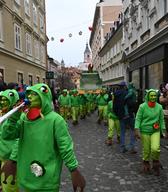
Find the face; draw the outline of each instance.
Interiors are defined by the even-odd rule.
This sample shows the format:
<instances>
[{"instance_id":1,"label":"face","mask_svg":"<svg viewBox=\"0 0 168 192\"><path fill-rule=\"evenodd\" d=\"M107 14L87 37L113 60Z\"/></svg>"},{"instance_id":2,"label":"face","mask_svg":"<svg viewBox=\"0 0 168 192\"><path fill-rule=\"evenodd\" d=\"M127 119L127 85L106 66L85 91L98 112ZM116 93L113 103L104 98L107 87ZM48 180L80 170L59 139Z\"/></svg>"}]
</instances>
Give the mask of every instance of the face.
<instances>
[{"instance_id":1,"label":"face","mask_svg":"<svg viewBox=\"0 0 168 192\"><path fill-rule=\"evenodd\" d=\"M3 97L0 97L0 106L1 110L6 111L10 110L9 109L10 104L9 100L5 97L1 96Z\"/></svg>"},{"instance_id":2,"label":"face","mask_svg":"<svg viewBox=\"0 0 168 192\"><path fill-rule=\"evenodd\" d=\"M150 92L149 95L149 101L154 102L156 102L157 98L157 93L155 92Z\"/></svg>"},{"instance_id":3,"label":"face","mask_svg":"<svg viewBox=\"0 0 168 192\"><path fill-rule=\"evenodd\" d=\"M33 91L29 91L27 95L27 97L30 102L29 106L30 108L39 107L37 108L41 107L41 101L40 97L37 93Z\"/></svg>"}]
</instances>

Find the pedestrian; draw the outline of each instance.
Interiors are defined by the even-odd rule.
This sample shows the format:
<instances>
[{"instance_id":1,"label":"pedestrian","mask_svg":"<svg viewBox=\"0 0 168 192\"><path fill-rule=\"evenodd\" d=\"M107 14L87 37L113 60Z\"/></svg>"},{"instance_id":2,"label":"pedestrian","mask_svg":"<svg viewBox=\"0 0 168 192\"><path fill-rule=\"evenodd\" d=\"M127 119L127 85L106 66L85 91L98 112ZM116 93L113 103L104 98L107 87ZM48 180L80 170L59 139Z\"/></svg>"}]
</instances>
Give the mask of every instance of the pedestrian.
<instances>
[{"instance_id":1,"label":"pedestrian","mask_svg":"<svg viewBox=\"0 0 168 192\"><path fill-rule=\"evenodd\" d=\"M108 103L107 109L108 121L108 137L105 143L108 145L112 145L113 143L114 130L115 132L116 130L117 139L117 143L121 142L120 141L120 125L118 117L116 115L113 110L113 105L114 95L112 92L110 96L109 94L109 99L111 96L111 100Z\"/></svg>"},{"instance_id":2,"label":"pedestrian","mask_svg":"<svg viewBox=\"0 0 168 192\"><path fill-rule=\"evenodd\" d=\"M13 139L9 141L3 139L2 136L2 125L0 125L0 150L1 170L1 183L2 191L5 192L18 192L19 190L17 183L16 176L16 166L17 156L18 140L14 139ZM0 94L0 106L1 116L5 115L7 112L11 110L16 103L19 102L19 95L16 90L12 89L13 90L8 89L4 91L1 91ZM19 119L20 114L18 112L18 118L16 119Z\"/></svg>"},{"instance_id":3,"label":"pedestrian","mask_svg":"<svg viewBox=\"0 0 168 192\"><path fill-rule=\"evenodd\" d=\"M23 112L21 116L19 121L16 121L15 117L18 113L14 113L3 125L3 130L2 134L3 138L8 140L18 138L19 140L17 164L17 173L19 184L20 190L28 192L33 191L54 192L58 192L60 184L61 174L63 161L71 173L72 182L74 191L78 188L82 192L85 186L85 180L78 169L78 163L74 153L73 142L71 137L68 131L67 124L63 118L60 115L53 111L51 103L52 99L52 95L49 87L45 84L37 84L33 86L27 87L26 92L26 96L30 103L26 112L27 113Z\"/></svg>"},{"instance_id":4,"label":"pedestrian","mask_svg":"<svg viewBox=\"0 0 168 192\"><path fill-rule=\"evenodd\" d=\"M157 91L153 89L149 89L146 94L145 98L145 102L140 105L136 115L135 124L135 135L137 138L141 138L142 148L143 171L143 173L150 173L151 168L150 163L151 160L153 164L154 175L159 175L160 173L160 161L159 163L160 155L160 133L164 133L162 134L165 135L165 127L163 111L162 106L158 103L157 102Z\"/></svg>"},{"instance_id":5,"label":"pedestrian","mask_svg":"<svg viewBox=\"0 0 168 192\"><path fill-rule=\"evenodd\" d=\"M130 153L134 154L136 153L135 146L134 128L135 116L134 112L128 107L128 115L125 109L125 105L127 105L127 100L125 100L125 98L128 93L126 84L124 81L119 84L119 89L114 92L114 100L113 109L115 113L118 117L120 122L120 144L121 152L124 153L128 151L129 149ZM126 146L125 141L125 135L127 126L129 128L130 132L130 142L128 147Z\"/></svg>"}]
</instances>

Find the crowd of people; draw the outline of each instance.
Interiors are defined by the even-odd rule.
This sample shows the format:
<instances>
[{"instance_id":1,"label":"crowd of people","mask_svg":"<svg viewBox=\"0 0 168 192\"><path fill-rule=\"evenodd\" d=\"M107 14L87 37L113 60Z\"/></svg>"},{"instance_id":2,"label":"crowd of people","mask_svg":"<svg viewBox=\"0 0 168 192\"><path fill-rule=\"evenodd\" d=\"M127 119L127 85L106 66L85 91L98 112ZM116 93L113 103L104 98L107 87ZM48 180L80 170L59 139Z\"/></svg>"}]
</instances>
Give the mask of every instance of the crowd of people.
<instances>
[{"instance_id":1,"label":"crowd of people","mask_svg":"<svg viewBox=\"0 0 168 192\"><path fill-rule=\"evenodd\" d=\"M10 110L10 114L4 122L0 124L0 150L1 172L1 186L3 192L20 192L43 191L58 192L60 184L61 174L63 162L69 170L71 177L74 191L79 191L83 192L85 185L85 180L78 168L78 162L73 149L73 142L68 130L68 126L64 118L53 110L52 99L52 94L50 89L47 84L38 83L32 86L24 86L22 90L12 83L10 88L7 87L0 92L0 108L1 116L7 115ZM11 109L19 105L20 107L20 103L24 103L23 107L15 113L11 113Z\"/></svg>"},{"instance_id":2,"label":"crowd of people","mask_svg":"<svg viewBox=\"0 0 168 192\"><path fill-rule=\"evenodd\" d=\"M137 139L141 138L142 150L142 173L151 173L152 170L155 175L160 175L161 162L159 161L160 157L160 137L167 137L168 127L168 84L161 84L160 89L153 89L145 90L145 96L142 103L138 106L138 98L137 91L132 82L126 84L126 82L120 82L116 90L110 91L103 87L99 93L94 93L94 91L87 91L84 93L78 93L76 89L68 92L68 90L63 90L62 94L58 97L58 104L60 107L60 113L66 120L71 118L74 125L78 124L78 118L79 116L83 119L97 108L98 114L97 124L103 123L108 126L107 137L105 141L106 145L110 146L114 144L114 137L116 132L116 140L120 145L120 149L122 153L131 152L129 153L133 154L137 153L135 146ZM129 143L126 143L126 131L129 130L130 138Z\"/></svg>"},{"instance_id":3,"label":"crowd of people","mask_svg":"<svg viewBox=\"0 0 168 192\"><path fill-rule=\"evenodd\" d=\"M142 172L146 174L153 172L156 176L160 175L160 169L162 166L160 162L160 140L161 136L166 138L168 130L168 84L161 84L159 90L152 89L146 90L144 100L137 108L137 92L132 82L127 83L122 81L114 91L103 88L98 92L93 90L85 91L79 91L76 89L71 90L63 89L53 102L53 95L52 91L47 84L39 83L32 86L20 85L14 83L4 84L0 86L1 90L0 95L0 115L3 116L8 113L11 109L23 102L27 99L27 104L19 110L8 117L4 122L0 124L0 150L1 172L1 185L3 192L16 192L20 190L24 192L37 191L47 191L54 192L59 191L60 180L63 161L71 173L72 184L74 191L83 191L85 187L85 180L78 168L78 162L73 149L73 142L68 130L68 124L70 120L75 127L79 122L79 118L88 120L86 117L91 115L92 112L97 111L97 123L101 125L107 126L107 138L105 138L105 144L108 146L114 145L115 133L117 142L120 146L121 153L125 153L129 152L133 154L137 153L135 146L136 139L141 139L142 149ZM126 133L129 129L129 144L126 139Z\"/></svg>"}]
</instances>

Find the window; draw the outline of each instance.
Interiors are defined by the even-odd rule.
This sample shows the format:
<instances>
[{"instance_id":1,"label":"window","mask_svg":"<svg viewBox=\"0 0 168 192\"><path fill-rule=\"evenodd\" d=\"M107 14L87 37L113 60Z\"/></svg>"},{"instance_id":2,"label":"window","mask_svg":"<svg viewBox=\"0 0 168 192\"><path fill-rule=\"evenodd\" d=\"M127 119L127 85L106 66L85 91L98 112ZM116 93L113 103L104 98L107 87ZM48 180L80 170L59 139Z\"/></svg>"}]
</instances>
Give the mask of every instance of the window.
<instances>
[{"instance_id":1,"label":"window","mask_svg":"<svg viewBox=\"0 0 168 192\"><path fill-rule=\"evenodd\" d=\"M2 18L2 10L0 10L0 40L3 40L3 31Z\"/></svg>"},{"instance_id":2,"label":"window","mask_svg":"<svg viewBox=\"0 0 168 192\"><path fill-rule=\"evenodd\" d=\"M18 72L18 84L23 84L23 73Z\"/></svg>"},{"instance_id":3,"label":"window","mask_svg":"<svg viewBox=\"0 0 168 192\"><path fill-rule=\"evenodd\" d=\"M15 47L17 50L21 50L21 27L19 25L15 24L14 25L14 31L15 43Z\"/></svg>"},{"instance_id":4,"label":"window","mask_svg":"<svg viewBox=\"0 0 168 192\"><path fill-rule=\"evenodd\" d=\"M32 41L31 43L32 39L31 41L31 35L27 33L26 34L26 54L31 55L32 55Z\"/></svg>"},{"instance_id":5,"label":"window","mask_svg":"<svg viewBox=\"0 0 168 192\"><path fill-rule=\"evenodd\" d=\"M37 26L37 8L35 4L33 4L33 21L36 26Z\"/></svg>"},{"instance_id":6,"label":"window","mask_svg":"<svg viewBox=\"0 0 168 192\"><path fill-rule=\"evenodd\" d=\"M29 77L29 85L32 86L33 84L33 79L32 75L29 75L28 79Z\"/></svg>"},{"instance_id":7,"label":"window","mask_svg":"<svg viewBox=\"0 0 168 192\"><path fill-rule=\"evenodd\" d=\"M43 33L44 31L44 17L40 12L39 16L40 24L40 29Z\"/></svg>"},{"instance_id":8,"label":"window","mask_svg":"<svg viewBox=\"0 0 168 192\"><path fill-rule=\"evenodd\" d=\"M45 60L45 49L43 44L41 44L40 49L41 53L40 54L41 60L44 64Z\"/></svg>"},{"instance_id":9,"label":"window","mask_svg":"<svg viewBox=\"0 0 168 192\"><path fill-rule=\"evenodd\" d=\"M25 0L24 3L25 11L26 15L30 16L30 5L29 0Z\"/></svg>"},{"instance_id":10,"label":"window","mask_svg":"<svg viewBox=\"0 0 168 192\"><path fill-rule=\"evenodd\" d=\"M35 54L35 58L38 59L41 57L38 55L40 55L39 50L39 41L38 40L34 40L34 44Z\"/></svg>"}]
</instances>

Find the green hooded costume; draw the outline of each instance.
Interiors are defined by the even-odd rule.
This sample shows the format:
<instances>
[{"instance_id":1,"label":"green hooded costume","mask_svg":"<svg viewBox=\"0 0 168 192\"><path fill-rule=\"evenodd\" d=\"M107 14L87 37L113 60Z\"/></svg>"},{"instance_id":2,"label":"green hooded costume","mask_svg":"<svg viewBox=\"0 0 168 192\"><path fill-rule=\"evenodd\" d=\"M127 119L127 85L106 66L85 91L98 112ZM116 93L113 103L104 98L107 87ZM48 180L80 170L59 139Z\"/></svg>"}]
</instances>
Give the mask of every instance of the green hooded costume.
<instances>
[{"instance_id":1,"label":"green hooded costume","mask_svg":"<svg viewBox=\"0 0 168 192\"><path fill-rule=\"evenodd\" d=\"M28 118L28 113L23 113L18 123L16 129L16 124L14 116L10 118L4 124L3 139L10 139L19 138L18 161L18 168L17 166L19 184L24 190L29 191L43 192L47 191L54 192L59 192L60 179L63 161L70 171L74 170L78 165L73 149L73 143L68 131L67 125L65 121L59 114L55 113L52 109L52 99L51 92L49 88L46 84L37 84L27 88L26 93L27 94L32 91L38 94L41 100L41 109L40 116L34 120Z\"/></svg>"},{"instance_id":2,"label":"green hooded costume","mask_svg":"<svg viewBox=\"0 0 168 192\"><path fill-rule=\"evenodd\" d=\"M0 125L0 159L2 164L1 167L1 183L3 191L3 192L16 191L14 192L18 191L17 184L15 178L16 174L15 165L12 167L14 168L10 167L6 168L9 170L4 170L4 165L6 162L6 161L10 159L16 161L17 157L18 145L18 140L14 139L9 141L2 138L2 125ZM9 90L10 89L0 92L0 103L3 101L1 101L3 97L7 99L8 103L9 104L8 109L6 112L12 109L15 104L19 101L19 96L16 90ZM1 110L3 110L3 106L0 106ZM21 114L19 114L18 119L20 115Z\"/></svg>"}]
</instances>

